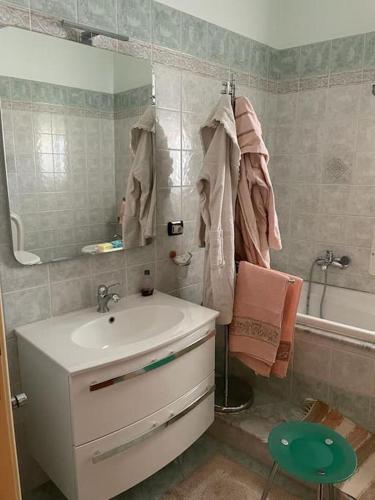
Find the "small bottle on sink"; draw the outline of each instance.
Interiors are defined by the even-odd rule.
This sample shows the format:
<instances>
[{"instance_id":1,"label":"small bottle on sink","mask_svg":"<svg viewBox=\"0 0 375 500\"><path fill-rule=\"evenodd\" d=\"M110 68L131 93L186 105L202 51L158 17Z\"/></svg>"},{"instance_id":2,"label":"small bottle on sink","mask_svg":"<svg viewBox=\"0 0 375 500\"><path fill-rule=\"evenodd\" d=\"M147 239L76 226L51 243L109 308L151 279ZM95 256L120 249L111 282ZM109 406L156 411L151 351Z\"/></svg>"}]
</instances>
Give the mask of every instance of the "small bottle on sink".
<instances>
[{"instance_id":1,"label":"small bottle on sink","mask_svg":"<svg viewBox=\"0 0 375 500\"><path fill-rule=\"evenodd\" d=\"M154 291L153 282L149 268L144 271L144 274L141 292L142 296L150 296L152 295Z\"/></svg>"}]
</instances>

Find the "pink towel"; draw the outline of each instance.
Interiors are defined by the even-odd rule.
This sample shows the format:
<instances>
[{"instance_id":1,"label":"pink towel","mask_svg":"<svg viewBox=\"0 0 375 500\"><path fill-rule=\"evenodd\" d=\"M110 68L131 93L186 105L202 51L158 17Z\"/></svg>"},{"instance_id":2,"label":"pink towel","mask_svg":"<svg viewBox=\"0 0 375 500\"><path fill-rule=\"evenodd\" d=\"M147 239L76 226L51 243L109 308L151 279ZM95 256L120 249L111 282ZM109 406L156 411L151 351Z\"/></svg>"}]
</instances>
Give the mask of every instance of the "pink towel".
<instances>
[{"instance_id":1,"label":"pink towel","mask_svg":"<svg viewBox=\"0 0 375 500\"><path fill-rule=\"evenodd\" d=\"M281 378L286 376L293 345L295 320L302 284L301 279L254 265L247 262L241 262L236 285L233 320L230 326L230 338L229 343L230 351L245 364L259 374L269 377L271 373ZM290 283L292 277L295 283Z\"/></svg>"},{"instance_id":2,"label":"pink towel","mask_svg":"<svg viewBox=\"0 0 375 500\"><path fill-rule=\"evenodd\" d=\"M235 100L235 112L237 136L241 152L240 176L236 206L235 221L235 240L236 260L243 260L269 268L270 262L269 249L281 250L281 242L275 205L273 189L267 167L269 155L262 137L261 125L251 104L247 98L240 97Z\"/></svg>"}]
</instances>

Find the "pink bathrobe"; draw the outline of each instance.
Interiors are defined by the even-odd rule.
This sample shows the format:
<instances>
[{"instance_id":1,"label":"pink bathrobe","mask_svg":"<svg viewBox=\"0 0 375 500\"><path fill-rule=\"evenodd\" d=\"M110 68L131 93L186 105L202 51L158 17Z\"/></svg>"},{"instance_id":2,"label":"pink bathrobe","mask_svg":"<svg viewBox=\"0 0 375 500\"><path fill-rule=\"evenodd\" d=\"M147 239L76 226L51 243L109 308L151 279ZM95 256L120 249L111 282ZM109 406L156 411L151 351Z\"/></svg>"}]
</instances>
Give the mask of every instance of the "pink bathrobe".
<instances>
[{"instance_id":1,"label":"pink bathrobe","mask_svg":"<svg viewBox=\"0 0 375 500\"><path fill-rule=\"evenodd\" d=\"M238 97L235 102L235 116L238 142L241 150L240 176L235 218L235 238L236 260L250 262L266 268L270 268L270 258L269 249L281 250L281 241L274 199L274 194L267 166L269 157L267 149L263 141L261 126L253 107L246 97Z\"/></svg>"}]
</instances>

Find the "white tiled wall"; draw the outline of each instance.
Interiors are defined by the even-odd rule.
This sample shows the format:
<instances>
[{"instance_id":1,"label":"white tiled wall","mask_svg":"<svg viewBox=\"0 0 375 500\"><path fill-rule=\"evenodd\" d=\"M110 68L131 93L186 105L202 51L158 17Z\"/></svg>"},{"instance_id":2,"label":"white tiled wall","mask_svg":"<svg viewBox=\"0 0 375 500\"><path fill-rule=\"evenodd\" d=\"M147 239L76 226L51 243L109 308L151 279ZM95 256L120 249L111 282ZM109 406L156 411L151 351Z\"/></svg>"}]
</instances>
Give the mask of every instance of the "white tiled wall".
<instances>
[{"instance_id":1,"label":"white tiled wall","mask_svg":"<svg viewBox=\"0 0 375 500\"><path fill-rule=\"evenodd\" d=\"M272 152L270 169L276 195L284 248L282 252L273 255L273 263L275 267L307 278L312 260L329 248L339 255L349 255L352 259L352 264L348 270L329 269L329 283L370 292L375 292L375 279L368 274L370 250L375 222L375 129L374 122L375 98L372 94L372 86L370 82L365 83L336 85L330 87L276 95L276 117L272 131ZM320 281L323 277L317 268L315 278Z\"/></svg>"},{"instance_id":2,"label":"white tiled wall","mask_svg":"<svg viewBox=\"0 0 375 500\"><path fill-rule=\"evenodd\" d=\"M44 261L79 255L82 246L92 243L108 240L111 236L109 222L115 220L114 139L114 127L113 114L108 114L108 118L82 109L74 109L62 106L35 105L33 110L31 102L9 102L3 103L2 112L9 192L12 211L21 217L25 232L25 249L37 254Z\"/></svg>"}]
</instances>

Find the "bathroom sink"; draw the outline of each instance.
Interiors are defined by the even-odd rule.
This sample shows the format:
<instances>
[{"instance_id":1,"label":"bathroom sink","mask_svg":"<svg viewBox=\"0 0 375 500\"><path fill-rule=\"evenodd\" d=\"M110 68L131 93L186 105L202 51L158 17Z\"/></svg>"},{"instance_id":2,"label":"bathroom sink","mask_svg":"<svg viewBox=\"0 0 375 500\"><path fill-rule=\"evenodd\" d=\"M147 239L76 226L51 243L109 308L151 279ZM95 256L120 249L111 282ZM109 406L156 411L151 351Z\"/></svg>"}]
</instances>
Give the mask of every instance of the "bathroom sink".
<instances>
[{"instance_id":1,"label":"bathroom sink","mask_svg":"<svg viewBox=\"0 0 375 500\"><path fill-rule=\"evenodd\" d=\"M100 317L84 325L72 332L72 341L81 347L101 349L106 349L113 346L130 344L141 341L165 332L170 329L178 325L184 318L184 313L178 308L166 305L148 305L143 307L135 307Z\"/></svg>"},{"instance_id":2,"label":"bathroom sink","mask_svg":"<svg viewBox=\"0 0 375 500\"><path fill-rule=\"evenodd\" d=\"M87 370L119 361L130 360L143 356L142 360L136 363L151 362L155 357L154 351L158 351L157 358L170 354L169 345L184 342L187 337L200 338L205 325L211 323L213 329L217 312L160 292L156 290L151 297L143 297L138 294L121 299L117 304L111 304L109 313L99 314L96 307L82 310L19 327L15 330L21 345L22 341L32 345L53 360L65 371L76 374Z\"/></svg>"}]
</instances>

